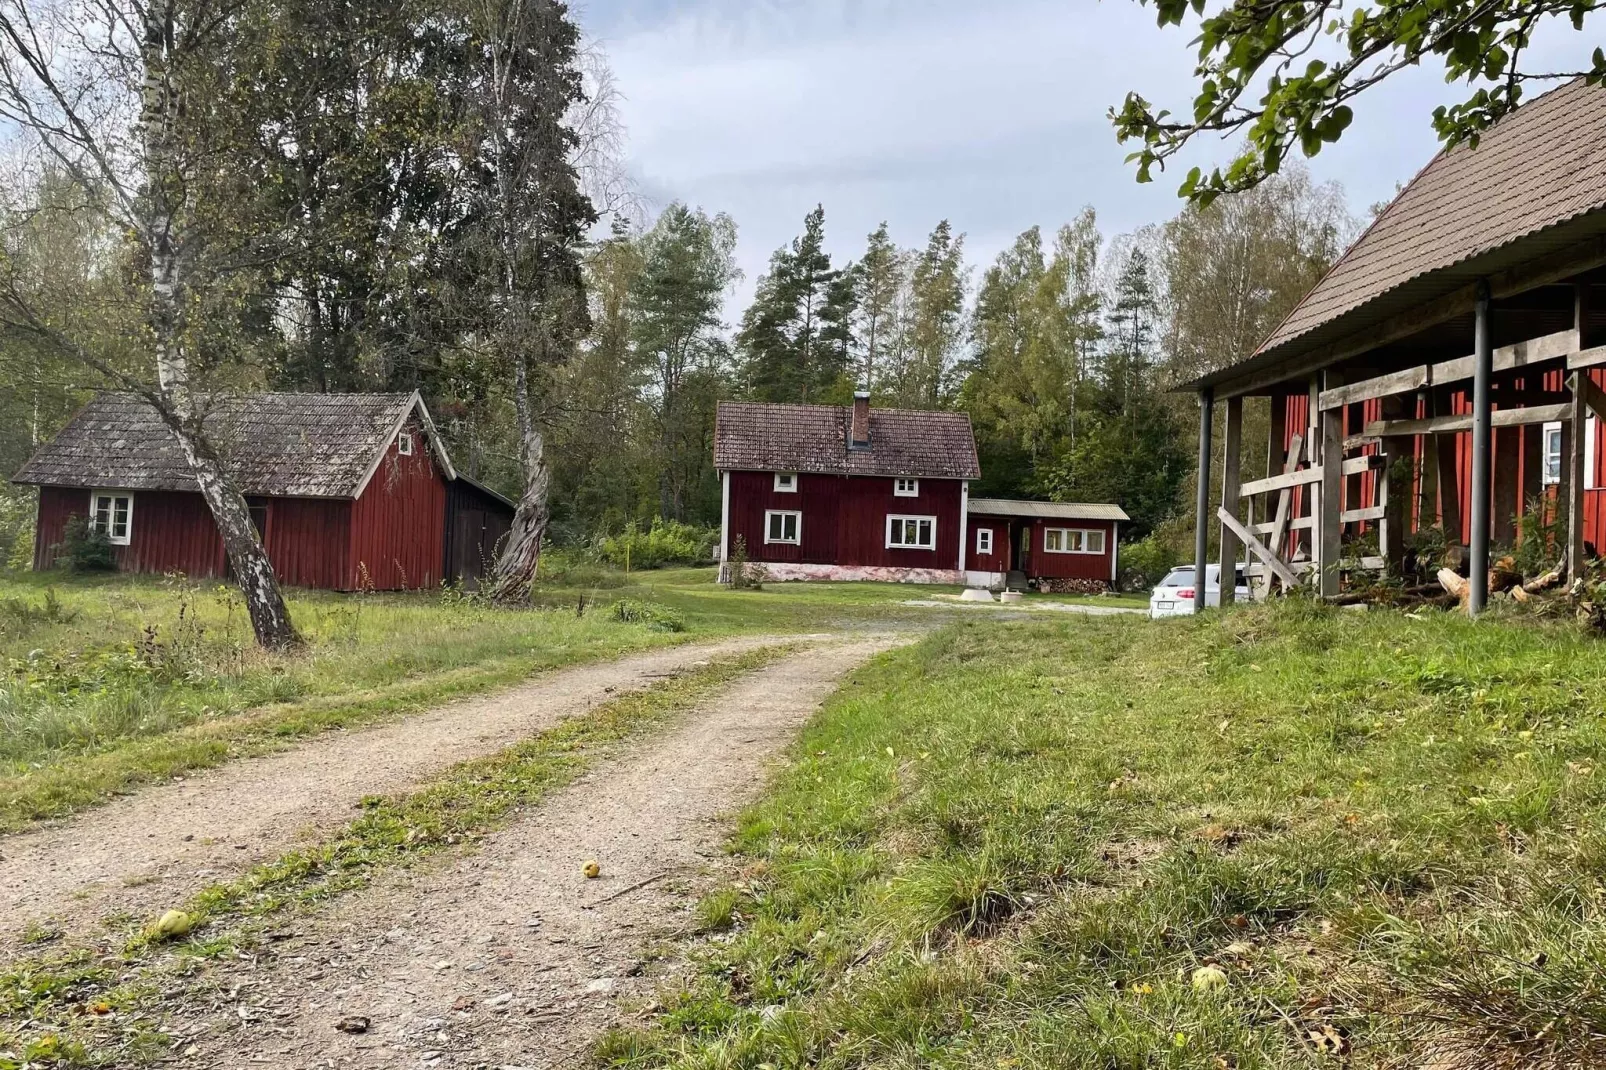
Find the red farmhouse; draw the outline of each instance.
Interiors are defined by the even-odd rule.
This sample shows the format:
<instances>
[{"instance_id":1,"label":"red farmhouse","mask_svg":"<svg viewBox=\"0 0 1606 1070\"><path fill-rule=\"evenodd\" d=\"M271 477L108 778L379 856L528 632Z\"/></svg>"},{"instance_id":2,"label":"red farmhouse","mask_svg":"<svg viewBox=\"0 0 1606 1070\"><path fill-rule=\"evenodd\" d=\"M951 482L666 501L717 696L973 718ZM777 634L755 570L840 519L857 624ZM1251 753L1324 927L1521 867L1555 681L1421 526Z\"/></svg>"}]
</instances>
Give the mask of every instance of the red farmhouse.
<instances>
[{"instance_id":1,"label":"red farmhouse","mask_svg":"<svg viewBox=\"0 0 1606 1070\"><path fill-rule=\"evenodd\" d=\"M511 523L512 503L456 473L418 393L345 395L271 393L213 396L204 422L207 432L246 499L277 574L288 585L344 590L421 588L438 585L444 577L475 579ZM221 538L174 439L149 404L134 395L107 393L95 398L50 442L40 448L13 481L40 487L34 568L49 568L56 558L69 517L79 514L110 537L119 569L132 572L182 572L193 577L224 577L228 568Z\"/></svg>"},{"instance_id":2,"label":"red farmhouse","mask_svg":"<svg viewBox=\"0 0 1606 1070\"><path fill-rule=\"evenodd\" d=\"M768 579L880 580L1025 586L1029 582L1046 589L1106 587L1116 578L1118 524L1128 518L1117 506L969 499L968 486L981 475L972 428L965 414L872 408L862 392L851 407L756 403L721 403L716 423L715 464L723 479L721 558L727 562L740 539L749 560L761 565Z\"/></svg>"}]
</instances>

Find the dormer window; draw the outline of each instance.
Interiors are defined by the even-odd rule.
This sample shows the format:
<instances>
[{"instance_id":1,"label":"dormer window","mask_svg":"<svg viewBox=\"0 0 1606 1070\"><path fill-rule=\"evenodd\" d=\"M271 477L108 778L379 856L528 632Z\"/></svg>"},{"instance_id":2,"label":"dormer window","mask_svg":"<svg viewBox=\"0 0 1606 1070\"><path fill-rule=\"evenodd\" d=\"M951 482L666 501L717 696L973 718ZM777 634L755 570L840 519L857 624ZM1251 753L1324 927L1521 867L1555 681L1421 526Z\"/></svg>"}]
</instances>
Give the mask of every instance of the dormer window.
<instances>
[{"instance_id":1,"label":"dormer window","mask_svg":"<svg viewBox=\"0 0 1606 1070\"><path fill-rule=\"evenodd\" d=\"M411 456L414 451L414 443L413 434L409 431L404 430L398 434L397 441L397 451L400 456Z\"/></svg>"},{"instance_id":2,"label":"dormer window","mask_svg":"<svg viewBox=\"0 0 1606 1070\"><path fill-rule=\"evenodd\" d=\"M797 493L797 473L775 473L773 490L778 493Z\"/></svg>"},{"instance_id":3,"label":"dormer window","mask_svg":"<svg viewBox=\"0 0 1606 1070\"><path fill-rule=\"evenodd\" d=\"M894 495L898 497L919 497L919 480L912 478L896 478L894 488Z\"/></svg>"}]
</instances>

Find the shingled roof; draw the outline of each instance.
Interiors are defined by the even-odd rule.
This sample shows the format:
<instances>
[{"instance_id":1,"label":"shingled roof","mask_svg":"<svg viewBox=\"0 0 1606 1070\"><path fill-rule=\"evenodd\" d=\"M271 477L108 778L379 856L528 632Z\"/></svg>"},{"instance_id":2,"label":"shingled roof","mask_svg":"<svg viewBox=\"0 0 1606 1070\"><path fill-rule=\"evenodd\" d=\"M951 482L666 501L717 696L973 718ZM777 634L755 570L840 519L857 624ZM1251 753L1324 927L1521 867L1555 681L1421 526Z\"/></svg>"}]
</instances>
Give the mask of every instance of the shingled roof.
<instances>
[{"instance_id":1,"label":"shingled roof","mask_svg":"<svg viewBox=\"0 0 1606 1070\"><path fill-rule=\"evenodd\" d=\"M377 394L260 393L204 397L206 434L222 456L225 467L243 493L268 496L354 498L361 493L389 445L410 415L416 413L447 479L454 476L449 459L417 392ZM175 438L148 402L135 394L102 393L80 410L53 440L41 446L12 481L22 484L114 489L194 491L198 489Z\"/></svg>"},{"instance_id":2,"label":"shingled roof","mask_svg":"<svg viewBox=\"0 0 1606 1070\"><path fill-rule=\"evenodd\" d=\"M850 407L764 403L722 402L718 409L715 434L715 465L716 469L836 474L843 475L978 479L981 473L969 416L960 413L870 408L870 447L848 449L848 436L851 413Z\"/></svg>"},{"instance_id":3,"label":"shingled roof","mask_svg":"<svg viewBox=\"0 0 1606 1070\"><path fill-rule=\"evenodd\" d=\"M1606 232L1606 89L1590 86L1580 79L1536 98L1501 119L1484 133L1476 149L1463 145L1441 152L1411 181L1249 359L1198 380L1200 384L1219 381L1336 339L1354 336L1390 315L1409 311L1488 276Z\"/></svg>"}]
</instances>

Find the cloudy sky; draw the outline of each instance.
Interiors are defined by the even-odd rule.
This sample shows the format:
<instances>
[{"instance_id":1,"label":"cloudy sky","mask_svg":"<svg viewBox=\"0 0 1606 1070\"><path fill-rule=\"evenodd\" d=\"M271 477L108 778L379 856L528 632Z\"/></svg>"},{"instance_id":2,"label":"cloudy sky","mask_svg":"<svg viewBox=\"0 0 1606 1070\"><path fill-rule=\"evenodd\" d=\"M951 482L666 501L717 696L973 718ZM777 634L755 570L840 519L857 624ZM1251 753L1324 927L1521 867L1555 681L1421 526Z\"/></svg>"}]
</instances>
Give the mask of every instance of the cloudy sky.
<instances>
[{"instance_id":1,"label":"cloudy sky","mask_svg":"<svg viewBox=\"0 0 1606 1070\"><path fill-rule=\"evenodd\" d=\"M986 261L1032 223L1052 229L1092 204L1107 235L1123 232L1176 213L1175 173L1139 187L1105 116L1130 88L1174 109L1189 101L1190 31L1156 29L1152 8L1126 0L581 0L576 11L587 33L605 47L622 91L631 168L651 206L679 199L733 215L739 226L744 298L774 249L798 233L804 213L823 202L832 254L856 257L868 232L885 219L899 243L917 246L943 217L966 235L972 264ZM1341 182L1356 213L1389 196L1433 155L1436 142L1427 121L1433 105L1454 96L1438 72L1408 71L1364 98L1346 138L1311 162L1317 178ZM1559 27L1540 38L1540 54L1580 64L1597 35ZM1205 146L1202 157L1223 158L1227 145Z\"/></svg>"}]
</instances>

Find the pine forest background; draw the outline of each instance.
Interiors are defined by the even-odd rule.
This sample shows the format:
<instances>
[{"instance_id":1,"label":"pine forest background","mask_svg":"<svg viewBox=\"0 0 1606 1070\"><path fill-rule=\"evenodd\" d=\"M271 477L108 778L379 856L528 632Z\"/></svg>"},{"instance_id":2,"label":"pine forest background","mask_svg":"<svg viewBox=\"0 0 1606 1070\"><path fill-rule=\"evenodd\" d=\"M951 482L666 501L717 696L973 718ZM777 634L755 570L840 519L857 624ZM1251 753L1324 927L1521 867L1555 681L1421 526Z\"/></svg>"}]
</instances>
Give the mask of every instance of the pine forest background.
<instances>
[{"instance_id":1,"label":"pine forest background","mask_svg":"<svg viewBox=\"0 0 1606 1070\"><path fill-rule=\"evenodd\" d=\"M863 384L877 406L965 411L975 426L984 474L973 495L1118 502L1131 516L1129 562L1165 568L1189 538L1196 423L1193 397L1167 387L1248 354L1337 257L1357 229L1342 192L1295 166L1257 188L1133 233L1110 235L1068 189L1066 217L1029 228L988 264L968 258L965 235L938 219L922 242L880 226L845 260L827 253L828 205L811 211L736 308L738 222L714 205L642 205L629 188L605 58L581 45L570 63L571 154L591 205L574 213L589 229L555 329L546 332L532 390L552 469L550 545L580 548L665 519L702 528L718 524L721 498L711 459L715 406L724 399L843 404ZM230 52L232 86L210 120L227 127L234 179L202 206L215 216L208 287L185 330L210 389L311 391L421 390L461 470L517 499L519 433L505 373L486 343L483 236L471 158L464 162L457 47L433 0L389 4L248 2L264 39ZM83 191L47 159L6 160L0 283L98 343L109 359L137 360L141 334L126 322L142 279L129 242L76 209ZM25 330L0 330L0 470L9 475L103 383ZM0 490L0 562L24 567L31 554L32 494L9 485ZM1245 472L1266 469L1263 402L1249 406Z\"/></svg>"}]
</instances>

